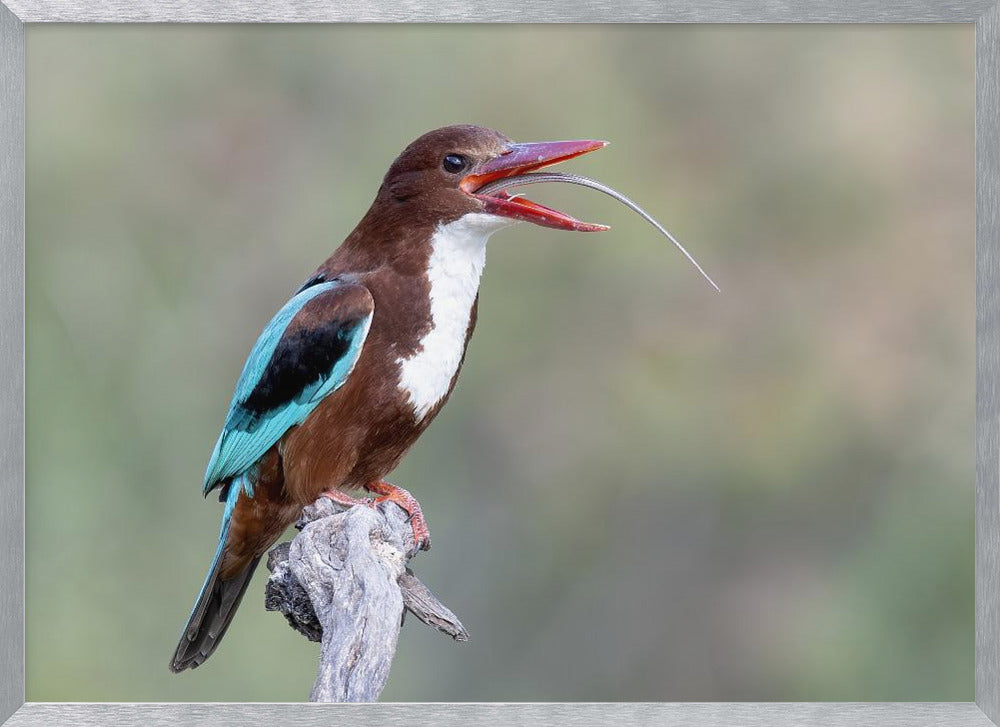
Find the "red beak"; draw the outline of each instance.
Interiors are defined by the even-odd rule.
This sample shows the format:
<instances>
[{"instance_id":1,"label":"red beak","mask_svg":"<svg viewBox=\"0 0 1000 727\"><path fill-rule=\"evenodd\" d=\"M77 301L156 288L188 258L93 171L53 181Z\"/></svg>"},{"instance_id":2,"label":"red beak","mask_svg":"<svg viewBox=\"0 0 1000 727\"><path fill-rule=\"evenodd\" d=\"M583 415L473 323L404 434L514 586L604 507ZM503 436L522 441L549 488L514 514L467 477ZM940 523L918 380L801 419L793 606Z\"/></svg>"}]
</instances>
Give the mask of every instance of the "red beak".
<instances>
[{"instance_id":1,"label":"red beak","mask_svg":"<svg viewBox=\"0 0 1000 727\"><path fill-rule=\"evenodd\" d=\"M594 232L610 229L604 225L582 222L566 214L531 201L522 197L512 197L503 190L487 196L476 194L477 190L488 183L503 178L528 173L581 155L605 147L609 142L597 140L573 140L514 144L498 156L480 165L470 174L463 178L460 188L482 201L485 212L492 214L530 222L543 226L574 231Z\"/></svg>"}]
</instances>

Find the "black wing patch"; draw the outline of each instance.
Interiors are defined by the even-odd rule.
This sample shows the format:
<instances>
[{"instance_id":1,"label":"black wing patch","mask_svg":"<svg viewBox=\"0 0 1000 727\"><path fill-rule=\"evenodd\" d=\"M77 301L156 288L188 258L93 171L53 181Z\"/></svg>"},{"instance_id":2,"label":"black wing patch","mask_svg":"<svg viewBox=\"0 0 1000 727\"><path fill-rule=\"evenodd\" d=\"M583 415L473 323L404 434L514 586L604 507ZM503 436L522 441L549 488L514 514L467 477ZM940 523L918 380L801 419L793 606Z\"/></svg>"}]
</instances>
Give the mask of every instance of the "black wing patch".
<instances>
[{"instance_id":1,"label":"black wing patch","mask_svg":"<svg viewBox=\"0 0 1000 727\"><path fill-rule=\"evenodd\" d=\"M336 362L344 356L350 346L351 333L361 319L342 320L335 318L316 327L304 329L285 336L279 343L272 356L262 377L250 394L240 405L250 416L250 426L263 415L295 399L306 399L311 392L329 376Z\"/></svg>"}]
</instances>

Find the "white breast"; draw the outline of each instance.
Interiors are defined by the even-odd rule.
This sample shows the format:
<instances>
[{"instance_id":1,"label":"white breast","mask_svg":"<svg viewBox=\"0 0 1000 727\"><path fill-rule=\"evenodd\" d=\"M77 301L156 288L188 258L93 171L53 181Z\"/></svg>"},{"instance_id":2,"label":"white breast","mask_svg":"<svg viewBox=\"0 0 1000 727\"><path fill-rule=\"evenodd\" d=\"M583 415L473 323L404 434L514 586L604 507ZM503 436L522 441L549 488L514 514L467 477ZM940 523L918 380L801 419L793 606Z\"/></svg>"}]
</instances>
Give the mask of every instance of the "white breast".
<instances>
[{"instance_id":1,"label":"white breast","mask_svg":"<svg viewBox=\"0 0 1000 727\"><path fill-rule=\"evenodd\" d=\"M433 234L429 267L431 327L421 340L417 351L410 357L398 359L400 370L398 387L407 394L419 422L448 392L463 355L466 335L485 262L486 241L493 232L510 223L510 219L484 214L468 214L453 222L438 227Z\"/></svg>"}]
</instances>

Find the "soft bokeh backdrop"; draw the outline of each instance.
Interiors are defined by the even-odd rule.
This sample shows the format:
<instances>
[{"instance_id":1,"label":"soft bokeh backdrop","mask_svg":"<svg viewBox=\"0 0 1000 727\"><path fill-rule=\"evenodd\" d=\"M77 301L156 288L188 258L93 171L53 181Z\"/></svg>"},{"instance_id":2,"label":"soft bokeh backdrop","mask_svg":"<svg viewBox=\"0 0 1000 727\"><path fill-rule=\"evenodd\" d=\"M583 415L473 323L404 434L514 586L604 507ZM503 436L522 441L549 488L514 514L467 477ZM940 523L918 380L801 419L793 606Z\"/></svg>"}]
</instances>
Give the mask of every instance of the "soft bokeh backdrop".
<instances>
[{"instance_id":1,"label":"soft bokeh backdrop","mask_svg":"<svg viewBox=\"0 0 1000 727\"><path fill-rule=\"evenodd\" d=\"M246 353L266 320L360 219L390 161L424 130L459 121L491 125L520 141L599 136L614 145L566 167L611 183L645 205L684 241L724 289L716 295L671 246L629 211L586 189L534 187L531 196L614 228L590 237L518 225L493 237L482 291L479 328L453 400L393 477L421 498L435 545L413 565L472 630L472 642L459 646L417 623L405 627L385 700L970 700L973 680L973 33L970 26L898 27L33 27L28 30L28 700L302 700L309 694L318 651L263 609L261 571L221 649L204 668L173 677L166 664L214 549L220 506L199 496L202 473Z\"/></svg>"}]
</instances>

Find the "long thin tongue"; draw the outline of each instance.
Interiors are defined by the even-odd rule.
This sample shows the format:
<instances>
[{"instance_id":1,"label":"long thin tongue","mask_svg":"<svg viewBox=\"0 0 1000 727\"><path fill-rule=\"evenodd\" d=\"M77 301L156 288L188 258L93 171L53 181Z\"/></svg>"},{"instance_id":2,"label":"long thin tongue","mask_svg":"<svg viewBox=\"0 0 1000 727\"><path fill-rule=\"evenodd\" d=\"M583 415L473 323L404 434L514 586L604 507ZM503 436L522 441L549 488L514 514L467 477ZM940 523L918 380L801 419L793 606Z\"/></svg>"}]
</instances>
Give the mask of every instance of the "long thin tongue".
<instances>
[{"instance_id":1,"label":"long thin tongue","mask_svg":"<svg viewBox=\"0 0 1000 727\"><path fill-rule=\"evenodd\" d=\"M719 287L677 239L655 219L629 198L601 182L577 175L557 172L536 172L501 178L490 182L475 191L477 196L486 196L485 199L495 199L500 203L508 200L487 196L509 188L547 182L560 182L574 184L594 189L610 196L628 207L640 215L671 241L717 291L721 292ZM608 229L606 226L580 222L564 214L523 199L516 198L509 200L526 203L558 215L564 220L563 224L552 224L547 226L587 231ZM541 224L545 224L532 217L518 217ZM582 227L566 227L565 221L569 221Z\"/></svg>"}]
</instances>

